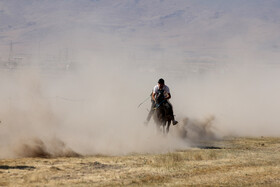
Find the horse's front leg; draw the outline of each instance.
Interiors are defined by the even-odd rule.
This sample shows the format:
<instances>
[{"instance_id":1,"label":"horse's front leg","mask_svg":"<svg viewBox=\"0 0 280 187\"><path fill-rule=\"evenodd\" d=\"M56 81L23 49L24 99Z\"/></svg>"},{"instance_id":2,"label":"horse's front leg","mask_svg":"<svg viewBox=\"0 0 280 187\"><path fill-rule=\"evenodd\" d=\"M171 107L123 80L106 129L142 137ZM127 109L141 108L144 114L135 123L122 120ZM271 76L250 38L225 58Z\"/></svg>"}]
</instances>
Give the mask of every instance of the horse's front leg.
<instances>
[{"instance_id":1,"label":"horse's front leg","mask_svg":"<svg viewBox=\"0 0 280 187\"><path fill-rule=\"evenodd\" d=\"M169 132L169 128L171 123L171 120L168 120L166 129L167 133Z\"/></svg>"}]
</instances>

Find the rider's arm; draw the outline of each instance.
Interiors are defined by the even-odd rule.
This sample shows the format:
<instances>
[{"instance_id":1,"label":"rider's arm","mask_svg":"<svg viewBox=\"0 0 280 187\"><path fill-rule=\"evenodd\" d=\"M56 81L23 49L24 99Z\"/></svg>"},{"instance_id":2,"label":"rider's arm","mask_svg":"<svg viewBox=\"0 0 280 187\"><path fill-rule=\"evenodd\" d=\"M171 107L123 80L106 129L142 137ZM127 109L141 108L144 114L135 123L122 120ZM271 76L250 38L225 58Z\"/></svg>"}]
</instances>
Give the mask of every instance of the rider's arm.
<instances>
[{"instance_id":1,"label":"rider's arm","mask_svg":"<svg viewBox=\"0 0 280 187\"><path fill-rule=\"evenodd\" d=\"M155 102L156 101L155 96L156 95L153 91L152 96L152 98Z\"/></svg>"},{"instance_id":2,"label":"rider's arm","mask_svg":"<svg viewBox=\"0 0 280 187\"><path fill-rule=\"evenodd\" d=\"M167 97L165 97L166 100L171 98L171 94L169 92Z\"/></svg>"}]
</instances>

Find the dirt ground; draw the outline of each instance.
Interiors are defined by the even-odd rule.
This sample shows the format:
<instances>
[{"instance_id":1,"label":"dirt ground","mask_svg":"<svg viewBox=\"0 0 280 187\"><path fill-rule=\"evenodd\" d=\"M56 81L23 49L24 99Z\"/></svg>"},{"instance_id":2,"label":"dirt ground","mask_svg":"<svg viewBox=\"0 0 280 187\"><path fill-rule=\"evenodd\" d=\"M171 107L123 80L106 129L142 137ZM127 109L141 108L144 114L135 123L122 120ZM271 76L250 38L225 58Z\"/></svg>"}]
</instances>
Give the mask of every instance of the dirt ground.
<instances>
[{"instance_id":1,"label":"dirt ground","mask_svg":"<svg viewBox=\"0 0 280 187\"><path fill-rule=\"evenodd\" d=\"M187 150L178 150L177 152L162 154L133 154L125 156L105 156L101 155L77 157L38 158L0 159L0 186L121 186L125 185L134 186L175 186L198 185L240 186L257 185L280 185L280 138L265 137L251 138L240 138L228 137L223 140L209 142L191 148Z\"/></svg>"}]
</instances>

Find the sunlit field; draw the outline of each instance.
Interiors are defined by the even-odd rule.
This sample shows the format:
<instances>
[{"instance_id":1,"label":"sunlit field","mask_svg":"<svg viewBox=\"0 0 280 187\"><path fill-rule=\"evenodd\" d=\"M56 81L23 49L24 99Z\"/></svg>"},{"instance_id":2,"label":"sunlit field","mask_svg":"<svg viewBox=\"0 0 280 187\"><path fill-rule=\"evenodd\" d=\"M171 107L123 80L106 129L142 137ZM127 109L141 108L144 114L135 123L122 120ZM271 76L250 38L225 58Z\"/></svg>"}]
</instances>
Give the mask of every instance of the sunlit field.
<instances>
[{"instance_id":1,"label":"sunlit field","mask_svg":"<svg viewBox=\"0 0 280 187\"><path fill-rule=\"evenodd\" d=\"M240 138L228 137L223 140L208 143L204 146L194 147L187 150L179 150L175 152L163 154L133 154L125 156L107 156L101 155L74 157L42 158L27 158L0 160L0 173L1 177L0 182L0 186L40 186L44 185L49 186L110 186L114 185L120 186L124 185L139 186L159 186L163 185L172 186L197 185L229 185L233 186L252 185L280 185L280 138L263 137L255 138Z\"/></svg>"}]
</instances>

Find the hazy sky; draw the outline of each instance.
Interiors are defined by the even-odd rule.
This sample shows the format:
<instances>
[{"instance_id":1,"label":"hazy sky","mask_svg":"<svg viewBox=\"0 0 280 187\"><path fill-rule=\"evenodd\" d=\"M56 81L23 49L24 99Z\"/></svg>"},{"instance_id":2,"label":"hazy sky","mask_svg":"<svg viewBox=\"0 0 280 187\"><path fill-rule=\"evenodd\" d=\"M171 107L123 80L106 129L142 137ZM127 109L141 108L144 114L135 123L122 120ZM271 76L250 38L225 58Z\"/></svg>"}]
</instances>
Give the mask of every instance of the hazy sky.
<instances>
[{"instance_id":1,"label":"hazy sky","mask_svg":"<svg viewBox=\"0 0 280 187\"><path fill-rule=\"evenodd\" d=\"M0 41L1 49L5 50L11 41L18 43L17 47L29 45L36 45L40 42L50 45L55 43L65 47L82 44L86 42L97 49L120 48L138 54L143 48L158 53L166 53L167 49L169 54L180 55L184 58L212 58L219 59L234 56L235 52L250 49L274 54L279 52L280 42L280 1L274 0L261 0L231 1L213 0L209 1L201 0L174 0L170 1L164 0L125 0L121 1L109 0L92 1L88 0L75 1L71 0L66 1L46 0L41 1L33 0L24 1L20 0L0 0ZM64 41L74 41L71 43Z\"/></svg>"}]
</instances>

